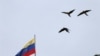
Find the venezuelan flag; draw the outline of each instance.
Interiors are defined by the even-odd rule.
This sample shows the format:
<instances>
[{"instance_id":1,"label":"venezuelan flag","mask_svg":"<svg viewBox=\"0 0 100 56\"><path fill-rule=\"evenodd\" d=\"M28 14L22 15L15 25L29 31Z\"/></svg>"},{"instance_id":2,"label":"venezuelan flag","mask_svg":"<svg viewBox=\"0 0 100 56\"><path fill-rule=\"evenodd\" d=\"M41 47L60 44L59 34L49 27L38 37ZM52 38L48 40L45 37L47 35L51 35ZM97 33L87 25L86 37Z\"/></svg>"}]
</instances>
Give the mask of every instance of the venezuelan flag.
<instances>
[{"instance_id":1,"label":"venezuelan flag","mask_svg":"<svg viewBox=\"0 0 100 56\"><path fill-rule=\"evenodd\" d=\"M17 54L15 55L17 56L29 56L33 54L36 54L35 45L35 38L31 40L24 46L24 48Z\"/></svg>"}]
</instances>

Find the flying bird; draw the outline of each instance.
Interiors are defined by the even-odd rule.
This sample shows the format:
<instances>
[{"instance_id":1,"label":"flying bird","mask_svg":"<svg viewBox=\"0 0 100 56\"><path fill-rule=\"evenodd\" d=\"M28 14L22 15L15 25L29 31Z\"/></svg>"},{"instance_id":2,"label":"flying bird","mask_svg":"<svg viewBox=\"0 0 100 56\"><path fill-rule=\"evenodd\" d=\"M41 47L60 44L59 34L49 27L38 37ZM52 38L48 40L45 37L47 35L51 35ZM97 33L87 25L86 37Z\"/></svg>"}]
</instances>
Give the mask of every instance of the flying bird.
<instances>
[{"instance_id":1,"label":"flying bird","mask_svg":"<svg viewBox=\"0 0 100 56\"><path fill-rule=\"evenodd\" d=\"M83 11L76 16L79 16L83 14L86 14L84 15L88 16L87 12L90 12L92 10L87 10Z\"/></svg>"},{"instance_id":2,"label":"flying bird","mask_svg":"<svg viewBox=\"0 0 100 56\"><path fill-rule=\"evenodd\" d=\"M69 33L69 29L64 27L65 28L63 28L58 32L61 33L63 31L65 31Z\"/></svg>"},{"instance_id":3,"label":"flying bird","mask_svg":"<svg viewBox=\"0 0 100 56\"><path fill-rule=\"evenodd\" d=\"M69 18L70 17L72 16L70 14L74 12L76 10L74 9L68 12L63 12L61 13L68 14Z\"/></svg>"}]
</instances>

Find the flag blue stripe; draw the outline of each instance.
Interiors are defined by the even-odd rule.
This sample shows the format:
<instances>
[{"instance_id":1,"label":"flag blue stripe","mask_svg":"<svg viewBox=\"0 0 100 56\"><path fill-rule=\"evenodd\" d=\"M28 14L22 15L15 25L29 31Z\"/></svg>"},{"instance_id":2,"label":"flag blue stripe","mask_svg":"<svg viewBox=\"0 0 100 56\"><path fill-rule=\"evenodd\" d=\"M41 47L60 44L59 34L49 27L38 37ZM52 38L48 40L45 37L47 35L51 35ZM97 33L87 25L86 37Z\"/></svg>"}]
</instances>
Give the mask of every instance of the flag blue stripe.
<instances>
[{"instance_id":1,"label":"flag blue stripe","mask_svg":"<svg viewBox=\"0 0 100 56\"><path fill-rule=\"evenodd\" d=\"M23 54L33 49L35 49L35 43L32 44L27 47L22 49L16 56L23 56Z\"/></svg>"}]
</instances>

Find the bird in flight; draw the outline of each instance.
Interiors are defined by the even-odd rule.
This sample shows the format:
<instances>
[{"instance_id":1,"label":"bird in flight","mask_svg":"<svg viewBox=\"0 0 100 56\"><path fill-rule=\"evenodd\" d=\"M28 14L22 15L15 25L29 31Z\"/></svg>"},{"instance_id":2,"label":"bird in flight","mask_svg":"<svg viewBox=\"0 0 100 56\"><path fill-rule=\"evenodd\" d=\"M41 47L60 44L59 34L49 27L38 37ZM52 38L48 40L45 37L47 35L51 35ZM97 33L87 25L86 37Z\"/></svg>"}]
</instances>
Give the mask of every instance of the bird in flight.
<instances>
[{"instance_id":1,"label":"bird in flight","mask_svg":"<svg viewBox=\"0 0 100 56\"><path fill-rule=\"evenodd\" d=\"M83 14L86 14L84 15L88 16L87 12L90 12L92 10L85 10L83 11L76 16L79 16Z\"/></svg>"},{"instance_id":2,"label":"bird in flight","mask_svg":"<svg viewBox=\"0 0 100 56\"><path fill-rule=\"evenodd\" d=\"M72 16L70 14L74 12L76 10L74 9L68 12L63 12L61 13L68 14L69 18L70 17Z\"/></svg>"},{"instance_id":3,"label":"bird in flight","mask_svg":"<svg viewBox=\"0 0 100 56\"><path fill-rule=\"evenodd\" d=\"M63 27L59 32L60 33L63 31L65 31L69 33L70 33L68 28Z\"/></svg>"}]
</instances>

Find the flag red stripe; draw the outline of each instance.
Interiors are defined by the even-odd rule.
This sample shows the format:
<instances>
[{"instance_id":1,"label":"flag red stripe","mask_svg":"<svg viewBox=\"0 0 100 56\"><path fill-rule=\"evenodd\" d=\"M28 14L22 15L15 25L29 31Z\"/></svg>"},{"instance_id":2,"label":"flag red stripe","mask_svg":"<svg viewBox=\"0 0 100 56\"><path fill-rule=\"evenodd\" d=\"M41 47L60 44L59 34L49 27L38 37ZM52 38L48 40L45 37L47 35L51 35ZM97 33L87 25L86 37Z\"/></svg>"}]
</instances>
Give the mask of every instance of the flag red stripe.
<instances>
[{"instance_id":1,"label":"flag red stripe","mask_svg":"<svg viewBox=\"0 0 100 56\"><path fill-rule=\"evenodd\" d=\"M36 53L35 49L34 48L30 50L23 54L23 56L30 56L32 54Z\"/></svg>"}]
</instances>

